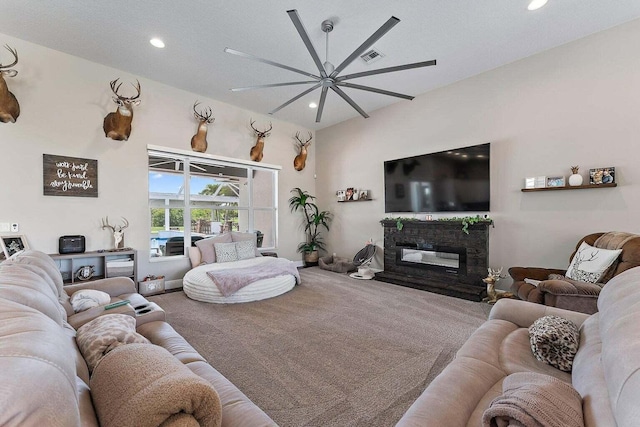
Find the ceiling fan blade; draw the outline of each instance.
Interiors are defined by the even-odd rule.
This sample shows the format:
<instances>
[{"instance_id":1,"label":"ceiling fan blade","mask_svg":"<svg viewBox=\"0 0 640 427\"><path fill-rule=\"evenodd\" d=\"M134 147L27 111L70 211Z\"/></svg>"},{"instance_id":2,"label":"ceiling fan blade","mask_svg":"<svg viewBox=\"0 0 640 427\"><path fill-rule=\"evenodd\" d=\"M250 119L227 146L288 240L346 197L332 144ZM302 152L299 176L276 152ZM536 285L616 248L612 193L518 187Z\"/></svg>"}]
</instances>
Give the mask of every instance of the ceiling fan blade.
<instances>
[{"instance_id":1,"label":"ceiling fan blade","mask_svg":"<svg viewBox=\"0 0 640 427\"><path fill-rule=\"evenodd\" d=\"M323 84L319 82L319 83L304 91L298 95L281 105L268 113L271 115L275 113L293 102L311 92L316 89L322 85Z\"/></svg>"},{"instance_id":2,"label":"ceiling fan blade","mask_svg":"<svg viewBox=\"0 0 640 427\"><path fill-rule=\"evenodd\" d=\"M296 85L304 84L317 83L317 80L313 80L311 81L290 82L284 83L278 83L261 85L246 87L236 88L232 88L231 91L235 92L251 90L258 89L276 87Z\"/></svg>"},{"instance_id":3,"label":"ceiling fan blade","mask_svg":"<svg viewBox=\"0 0 640 427\"><path fill-rule=\"evenodd\" d=\"M359 113L365 118L369 118L369 117L366 112L359 107L351 98L338 87L334 85L330 88L335 92L354 108Z\"/></svg>"},{"instance_id":4,"label":"ceiling fan blade","mask_svg":"<svg viewBox=\"0 0 640 427\"><path fill-rule=\"evenodd\" d=\"M389 67L380 69L351 74L343 76L336 78L336 81L342 81L362 77L385 73L405 70L410 69L423 67L436 65L436 60L429 60L431 61L426 61L398 66Z\"/></svg>"},{"instance_id":5,"label":"ceiling fan blade","mask_svg":"<svg viewBox=\"0 0 640 427\"><path fill-rule=\"evenodd\" d=\"M224 52L238 56L250 59L267 64L271 65L304 75L312 78L316 80L320 80L320 77L305 71L301 70L285 65L269 60L245 53L229 48L225 48Z\"/></svg>"},{"instance_id":6,"label":"ceiling fan blade","mask_svg":"<svg viewBox=\"0 0 640 427\"><path fill-rule=\"evenodd\" d=\"M411 96L398 93L376 88L354 84L342 82L336 82L337 85L361 90L373 92L385 95L392 96L409 100L413 100L415 97Z\"/></svg>"},{"instance_id":7,"label":"ceiling fan blade","mask_svg":"<svg viewBox=\"0 0 640 427\"><path fill-rule=\"evenodd\" d=\"M316 117L316 123L320 123L323 111L327 93L328 89L328 87L323 85L322 89L320 99L318 106L318 111Z\"/></svg>"},{"instance_id":8,"label":"ceiling fan blade","mask_svg":"<svg viewBox=\"0 0 640 427\"><path fill-rule=\"evenodd\" d=\"M316 50L313 45L303 24L298 15L297 10L293 9L287 11L287 15L288 14L305 45L318 69L322 78L327 77L324 67L318 55Z\"/></svg>"},{"instance_id":9,"label":"ceiling fan blade","mask_svg":"<svg viewBox=\"0 0 640 427\"><path fill-rule=\"evenodd\" d=\"M397 18L392 16L374 33L363 43L332 72L330 76L331 78L335 78L341 71L363 53L378 40L383 36L390 30L398 23L401 21Z\"/></svg>"}]
</instances>

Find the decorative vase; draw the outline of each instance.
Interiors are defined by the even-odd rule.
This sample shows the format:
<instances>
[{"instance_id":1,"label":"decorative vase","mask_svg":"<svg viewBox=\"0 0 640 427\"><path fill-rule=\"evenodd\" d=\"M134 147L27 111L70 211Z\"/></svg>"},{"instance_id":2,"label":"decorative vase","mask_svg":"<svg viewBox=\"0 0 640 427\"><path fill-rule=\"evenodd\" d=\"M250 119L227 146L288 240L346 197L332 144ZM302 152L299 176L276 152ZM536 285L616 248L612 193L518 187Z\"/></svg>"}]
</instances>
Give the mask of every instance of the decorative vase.
<instances>
[{"instance_id":1,"label":"decorative vase","mask_svg":"<svg viewBox=\"0 0 640 427\"><path fill-rule=\"evenodd\" d=\"M579 174L571 174L569 178L569 185L572 186L578 186L582 185L583 181L583 177Z\"/></svg>"},{"instance_id":2,"label":"decorative vase","mask_svg":"<svg viewBox=\"0 0 640 427\"><path fill-rule=\"evenodd\" d=\"M578 175L579 166L571 166L572 175L570 175L568 181L570 186L578 186L582 185L583 181L583 177L579 174Z\"/></svg>"}]
</instances>

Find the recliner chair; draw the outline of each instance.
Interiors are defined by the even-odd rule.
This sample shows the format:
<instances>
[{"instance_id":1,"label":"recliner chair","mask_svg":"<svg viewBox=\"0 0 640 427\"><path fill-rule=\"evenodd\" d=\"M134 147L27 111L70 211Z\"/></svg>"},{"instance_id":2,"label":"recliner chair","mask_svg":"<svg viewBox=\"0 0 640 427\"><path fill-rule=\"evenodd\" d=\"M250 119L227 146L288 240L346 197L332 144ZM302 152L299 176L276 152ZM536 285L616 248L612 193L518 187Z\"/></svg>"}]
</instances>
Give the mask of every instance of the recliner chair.
<instances>
[{"instance_id":1,"label":"recliner chair","mask_svg":"<svg viewBox=\"0 0 640 427\"><path fill-rule=\"evenodd\" d=\"M624 244L619 248L623 251L597 284L574 280L564 277L566 270L530 267L511 267L508 272L513 279L511 290L518 298L527 301L590 314L597 312L597 300L601 289L611 278L626 270L640 265L640 238L629 235ZM611 235L621 235L626 233L595 233L587 235L579 241L569 259L570 263L582 242L598 247L594 244L600 237L606 234ZM525 278L541 281L537 286L525 282ZM552 274L563 276L556 278L548 278ZM614 249L610 247L602 249Z\"/></svg>"}]
</instances>

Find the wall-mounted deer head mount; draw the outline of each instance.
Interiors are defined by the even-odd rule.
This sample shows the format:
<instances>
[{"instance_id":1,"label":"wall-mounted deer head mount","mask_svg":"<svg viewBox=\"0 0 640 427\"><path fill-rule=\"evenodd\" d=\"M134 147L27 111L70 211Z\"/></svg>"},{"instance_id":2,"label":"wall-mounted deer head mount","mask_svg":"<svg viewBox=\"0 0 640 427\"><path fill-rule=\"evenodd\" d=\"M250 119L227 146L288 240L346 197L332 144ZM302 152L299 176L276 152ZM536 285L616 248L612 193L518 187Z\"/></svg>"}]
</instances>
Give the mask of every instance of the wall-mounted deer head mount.
<instances>
[{"instance_id":1,"label":"wall-mounted deer head mount","mask_svg":"<svg viewBox=\"0 0 640 427\"><path fill-rule=\"evenodd\" d=\"M18 72L10 68L18 64L18 58L17 51L5 44L5 48L13 55L14 60L11 64L5 65L0 64L0 122L6 123L8 122L15 123L20 113L20 106L15 96L8 89L5 79L5 77L12 77L16 76Z\"/></svg>"},{"instance_id":2,"label":"wall-mounted deer head mount","mask_svg":"<svg viewBox=\"0 0 640 427\"><path fill-rule=\"evenodd\" d=\"M106 228L111 230L113 234L114 242L114 249L120 249L124 247L124 230L129 226L129 222L123 216L122 218L123 222L122 225L117 225L113 226L109 224L108 216L102 219L102 229Z\"/></svg>"},{"instance_id":3,"label":"wall-mounted deer head mount","mask_svg":"<svg viewBox=\"0 0 640 427\"><path fill-rule=\"evenodd\" d=\"M199 104L199 102L195 102L193 107L194 113L194 117L199 121L199 125L196 134L192 137L191 142L191 146L193 151L200 152L206 152L208 145L206 138L207 136L208 124L214 123L215 119L212 115L212 111L210 107L203 109L199 112L195 109Z\"/></svg>"},{"instance_id":4,"label":"wall-mounted deer head mount","mask_svg":"<svg viewBox=\"0 0 640 427\"><path fill-rule=\"evenodd\" d=\"M263 130L265 131L260 131L253 126L255 121L251 120L250 124L255 133L257 137L256 144L251 148L250 152L250 156L251 160L258 162L262 160L263 156L264 142L264 138L268 137L272 128L272 124L270 123L269 129Z\"/></svg>"},{"instance_id":5,"label":"wall-mounted deer head mount","mask_svg":"<svg viewBox=\"0 0 640 427\"><path fill-rule=\"evenodd\" d=\"M294 162L293 162L295 170L300 171L304 169L306 164L307 154L308 154L307 150L311 143L312 138L312 134L313 133L309 132L309 137L303 142L300 138L300 134L298 131L295 136L295 137L298 142L300 153L294 158Z\"/></svg>"},{"instance_id":6,"label":"wall-mounted deer head mount","mask_svg":"<svg viewBox=\"0 0 640 427\"><path fill-rule=\"evenodd\" d=\"M108 114L104 120L103 127L106 137L119 141L128 140L131 132L131 125L133 117L133 106L140 103L140 96L141 90L139 80L134 87L138 93L132 97L125 97L118 94L120 88L123 83L118 84L119 78L110 82L111 88L114 94L113 99L118 106L116 111Z\"/></svg>"}]
</instances>

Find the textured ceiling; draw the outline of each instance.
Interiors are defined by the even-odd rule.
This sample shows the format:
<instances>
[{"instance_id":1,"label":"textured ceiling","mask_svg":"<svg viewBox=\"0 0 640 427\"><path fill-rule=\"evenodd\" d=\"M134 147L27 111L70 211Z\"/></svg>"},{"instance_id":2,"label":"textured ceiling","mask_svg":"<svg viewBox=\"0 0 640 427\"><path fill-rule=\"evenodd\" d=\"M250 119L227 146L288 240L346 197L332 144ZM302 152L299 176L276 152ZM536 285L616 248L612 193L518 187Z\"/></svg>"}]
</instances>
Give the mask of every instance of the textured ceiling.
<instances>
[{"instance_id":1,"label":"textured ceiling","mask_svg":"<svg viewBox=\"0 0 640 427\"><path fill-rule=\"evenodd\" d=\"M197 0L181 1L119 0L82 2L75 0L3 0L0 5L0 32L9 35L264 114L300 93L308 86L293 86L233 93L230 88L291 81L306 80L302 75L224 53L224 48L228 47L314 73L317 69L285 11L296 8L321 59L325 61L325 35L319 27L324 19L333 19L336 26L330 35L329 60L337 65L393 15L402 21L373 45L386 56L370 66L358 59L344 70L343 74L436 59L436 66L356 79L351 82L415 96L440 87L639 17L639 0L551 0L542 10L527 12L528 0L439 0L297 1L246 1ZM311 101L318 102L320 92L316 90L276 113L274 117L313 129L319 129L360 115L330 90L321 123L315 124L316 111L306 107ZM373 117L375 110L395 102L411 102L383 95L349 89L343 90ZM161 37L166 42L166 49L155 49L147 41L153 36Z\"/></svg>"}]
</instances>

